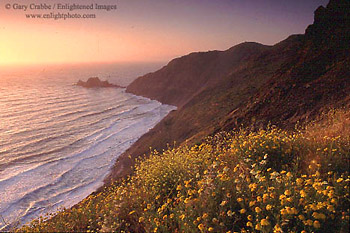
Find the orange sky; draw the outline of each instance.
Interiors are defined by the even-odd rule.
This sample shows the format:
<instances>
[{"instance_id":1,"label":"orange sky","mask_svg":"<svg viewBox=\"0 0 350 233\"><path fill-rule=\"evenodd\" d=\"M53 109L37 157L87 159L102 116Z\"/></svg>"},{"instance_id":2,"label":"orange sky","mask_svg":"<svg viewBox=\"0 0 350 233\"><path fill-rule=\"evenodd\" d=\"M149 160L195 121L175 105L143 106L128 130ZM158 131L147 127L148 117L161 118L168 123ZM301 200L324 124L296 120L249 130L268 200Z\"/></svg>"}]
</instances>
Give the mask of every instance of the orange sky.
<instances>
[{"instance_id":1,"label":"orange sky","mask_svg":"<svg viewBox=\"0 0 350 233\"><path fill-rule=\"evenodd\" d=\"M162 61L170 56L187 51L191 46L186 46L186 42L179 46L169 44L172 40L171 36L164 35L160 36L151 32L145 32L134 30L128 30L124 28L116 26L113 30L97 25L92 22L87 23L82 20L77 22L64 23L60 22L53 22L45 23L33 22L25 23L14 20L6 25L5 33L0 33L0 64L13 64L20 63L25 64L48 63L96 62L131 61L141 61L148 57L153 61ZM166 49L171 47L173 51ZM153 56L149 57L150 53Z\"/></svg>"},{"instance_id":2,"label":"orange sky","mask_svg":"<svg viewBox=\"0 0 350 233\"><path fill-rule=\"evenodd\" d=\"M80 4L84 3L117 4L119 8L115 11L76 11L71 13L96 13L96 19L74 19L64 20L42 19L26 19L25 14L36 13L50 13L50 11L25 11L4 8L7 2L13 7L14 2L26 5L31 4L28 0L0 2L0 65L61 63L114 62L167 61L175 57L195 51L223 50L244 41L255 41L267 44L273 44L294 33L303 33L306 26L312 22L313 11L318 5L325 4L327 0L310 0L307 4L297 0L290 6L285 1L269 0L263 1L269 4L254 4L262 2L258 0L221 0L217 1L207 0L145 0L141 1L133 0L68 1L72 3ZM46 3L53 4L62 1L47 0Z\"/></svg>"}]
</instances>

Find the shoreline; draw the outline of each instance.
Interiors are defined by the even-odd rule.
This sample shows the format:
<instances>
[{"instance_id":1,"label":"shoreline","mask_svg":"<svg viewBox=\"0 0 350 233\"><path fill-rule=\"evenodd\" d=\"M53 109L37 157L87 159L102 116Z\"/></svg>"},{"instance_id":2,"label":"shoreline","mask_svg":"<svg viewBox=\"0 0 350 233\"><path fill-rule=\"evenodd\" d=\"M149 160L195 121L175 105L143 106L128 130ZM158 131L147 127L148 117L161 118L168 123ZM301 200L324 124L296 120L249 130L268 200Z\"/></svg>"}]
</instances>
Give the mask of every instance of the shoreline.
<instances>
[{"instance_id":1,"label":"shoreline","mask_svg":"<svg viewBox=\"0 0 350 233\"><path fill-rule=\"evenodd\" d=\"M103 190L107 186L114 182L117 182L126 177L132 174L133 168L135 164L135 159L138 157L142 157L148 154L141 153L135 156L129 153L131 153L139 149L142 142L144 140L152 137L153 131L158 129L156 128L165 123L163 122L174 112L178 110L178 107L176 106L163 103L158 100L154 100L144 96L140 96L140 97L159 102L161 105L170 106L174 108L167 113L154 127L149 129L146 133L142 135L128 148L117 157L116 160L106 176L103 181L103 185L95 191L97 193ZM136 94L129 93L138 96Z\"/></svg>"},{"instance_id":2,"label":"shoreline","mask_svg":"<svg viewBox=\"0 0 350 233\"><path fill-rule=\"evenodd\" d=\"M72 195L72 199L62 199L62 201L67 203L56 202L62 204L54 204L50 208L43 206L43 209L50 210L44 212L36 217L31 218L31 214L35 215L35 211L27 216L25 215L19 214L20 218L24 218L21 225L29 224L32 220L37 218L40 216L44 216L51 213L54 214L58 211L63 208L73 208L78 205L86 198L92 194L103 188L105 184L105 180L110 174L115 164L119 157L123 154L139 140L139 138L146 134L157 124L173 110L174 110L175 106L163 104L158 101L151 100L147 98L129 93L128 94L133 96L137 99L148 99L147 103L153 103L152 105L156 104L156 108L152 109L150 115L146 115L141 119L135 119L137 121L131 132L127 133L133 135L135 130L144 134L138 135L133 139L133 143L129 145L125 148L119 148L123 150L116 150L112 149L110 153L115 154L113 159L105 172L94 181L86 186L83 186L82 189L76 190L77 192L81 192L82 195L78 194L75 199ZM5 215L6 222L1 226L1 230L9 230L15 223L16 225L17 220L11 220L11 211L9 215ZM141 109L138 111L145 111L144 107L143 109L144 104L140 104ZM138 127L137 124L143 127L141 128L134 128ZM146 119L146 121L142 120L142 119Z\"/></svg>"}]
</instances>

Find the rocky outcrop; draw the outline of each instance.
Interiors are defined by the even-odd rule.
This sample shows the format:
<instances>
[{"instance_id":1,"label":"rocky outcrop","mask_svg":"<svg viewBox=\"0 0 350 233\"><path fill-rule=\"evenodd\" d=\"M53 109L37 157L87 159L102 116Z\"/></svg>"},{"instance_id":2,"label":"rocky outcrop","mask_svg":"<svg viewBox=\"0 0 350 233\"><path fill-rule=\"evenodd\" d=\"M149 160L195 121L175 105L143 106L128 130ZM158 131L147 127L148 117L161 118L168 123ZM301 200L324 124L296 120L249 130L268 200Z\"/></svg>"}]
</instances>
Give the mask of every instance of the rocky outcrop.
<instances>
[{"instance_id":1,"label":"rocky outcrop","mask_svg":"<svg viewBox=\"0 0 350 233\"><path fill-rule=\"evenodd\" d=\"M303 43L298 51L295 62L284 71L274 77L247 103L242 103L240 107L229 115L228 119L224 121L222 129L228 130L236 127L240 125L264 125L268 122L284 128L294 127L297 122L303 122L311 120L318 116L320 112L328 111L328 109L335 108L350 107L350 101L350 0L331 0L326 7L320 6L315 12L314 23L307 28L303 39Z\"/></svg>"},{"instance_id":2,"label":"rocky outcrop","mask_svg":"<svg viewBox=\"0 0 350 233\"><path fill-rule=\"evenodd\" d=\"M102 81L97 77L91 77L93 78L89 78L86 82L79 80L76 85L79 86L81 86L87 88L104 88L109 87L122 88L121 86L109 83L108 81Z\"/></svg>"}]
</instances>

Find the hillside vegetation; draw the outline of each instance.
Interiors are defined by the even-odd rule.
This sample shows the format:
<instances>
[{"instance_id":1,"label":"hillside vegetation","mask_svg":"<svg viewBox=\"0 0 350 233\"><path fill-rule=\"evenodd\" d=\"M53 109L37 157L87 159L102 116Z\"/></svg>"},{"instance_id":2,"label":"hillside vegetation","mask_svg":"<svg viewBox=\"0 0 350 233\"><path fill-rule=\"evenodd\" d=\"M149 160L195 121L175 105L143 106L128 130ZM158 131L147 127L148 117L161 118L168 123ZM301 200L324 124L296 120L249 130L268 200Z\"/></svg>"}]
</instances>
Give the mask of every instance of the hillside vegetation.
<instances>
[{"instance_id":1,"label":"hillside vegetation","mask_svg":"<svg viewBox=\"0 0 350 233\"><path fill-rule=\"evenodd\" d=\"M289 132L272 127L254 132L244 130L228 133L221 133L207 139L202 143L191 147L185 146L170 148L162 153L154 151L149 158L137 161L134 175L120 182L113 184L97 194L91 195L73 208L64 210L48 221L43 218L35 221L29 226L22 227L19 231L42 232L58 231L117 232L349 232L349 211L350 199L349 192L350 178L348 173L350 154L350 111L338 110L325 115L316 122L309 124L306 129Z\"/></svg>"},{"instance_id":2,"label":"hillside vegetation","mask_svg":"<svg viewBox=\"0 0 350 233\"><path fill-rule=\"evenodd\" d=\"M198 142L208 135L213 135L218 132L236 130L243 126L256 129L263 128L271 123L283 129L292 129L298 123L306 123L317 118L321 112L334 108L350 107L350 5L350 0L331 0L326 7L321 6L316 10L313 24L308 27L303 35L294 35L273 46L266 46L256 43L243 43L224 51L216 51L191 54L174 60L160 70L141 77L136 80L127 88L129 92L158 100L164 103L176 105L178 109L172 112L148 133L143 136L128 150L119 158L108 180L118 179L132 173L131 167L135 158L150 153L149 147L160 150L167 148L167 144L176 141L178 145L187 142L194 143Z\"/></svg>"}]
</instances>

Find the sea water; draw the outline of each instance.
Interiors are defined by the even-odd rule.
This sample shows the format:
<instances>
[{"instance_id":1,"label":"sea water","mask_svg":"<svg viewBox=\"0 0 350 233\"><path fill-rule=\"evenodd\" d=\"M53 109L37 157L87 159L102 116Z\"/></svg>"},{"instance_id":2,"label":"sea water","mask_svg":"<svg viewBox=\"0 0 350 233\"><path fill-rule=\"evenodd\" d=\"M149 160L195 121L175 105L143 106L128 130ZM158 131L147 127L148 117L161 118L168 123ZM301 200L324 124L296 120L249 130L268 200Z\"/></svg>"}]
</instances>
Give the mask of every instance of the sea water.
<instances>
[{"instance_id":1,"label":"sea water","mask_svg":"<svg viewBox=\"0 0 350 233\"><path fill-rule=\"evenodd\" d=\"M124 88L93 88L89 89L72 85L80 79L86 80L90 77L97 76L119 85L125 86L138 76L160 68L161 64L110 64L108 65L83 65L12 68L1 68L0 73L0 229L7 229L12 224L24 224L41 215L54 212L60 207L70 207L80 201L103 184L104 179L117 158L121 154L143 135L151 129L175 107L162 104L156 101L126 93Z\"/></svg>"}]
</instances>

